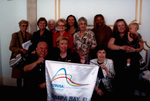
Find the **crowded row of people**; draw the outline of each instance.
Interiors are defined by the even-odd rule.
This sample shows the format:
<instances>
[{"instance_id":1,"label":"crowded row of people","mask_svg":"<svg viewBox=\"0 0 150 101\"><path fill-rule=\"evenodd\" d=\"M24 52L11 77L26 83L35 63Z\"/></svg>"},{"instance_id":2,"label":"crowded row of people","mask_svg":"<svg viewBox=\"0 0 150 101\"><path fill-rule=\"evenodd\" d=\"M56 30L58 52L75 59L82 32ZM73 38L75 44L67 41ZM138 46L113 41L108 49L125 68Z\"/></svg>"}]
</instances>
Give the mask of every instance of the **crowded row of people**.
<instances>
[{"instance_id":1,"label":"crowded row of people","mask_svg":"<svg viewBox=\"0 0 150 101\"><path fill-rule=\"evenodd\" d=\"M128 26L124 19L119 19L114 23L113 30L105 24L105 20L102 14L97 14L94 18L94 28L91 30L87 30L87 19L84 17L80 17L77 21L74 15L69 15L66 20L61 17L55 24L55 20L48 20L48 24L46 19L42 17L37 21L37 23L39 30L31 34L26 31L29 24L28 21L23 20L19 22L20 31L12 34L12 39L9 47L12 52L14 58L18 53L29 54L27 60L22 68L20 67L13 68L12 73L12 77L17 79L17 86L21 88L21 80L24 75L24 87L29 88L34 88L33 91L35 91L35 88L44 88L46 87L44 74L45 76L45 65L44 63L45 59L59 61L68 62L72 62L86 64L94 64L99 66L98 78L95 86L95 90L92 97L93 101L101 96L122 95L133 95L134 88L138 80L138 75L140 64L139 59L143 59L138 54L143 48L143 44L142 39L139 33L133 30L134 26ZM31 39L32 44L28 51L22 48L21 44ZM138 47L132 47L135 43ZM54 27L56 26L58 30ZM48 25L48 29L46 28Z\"/></svg>"}]
</instances>

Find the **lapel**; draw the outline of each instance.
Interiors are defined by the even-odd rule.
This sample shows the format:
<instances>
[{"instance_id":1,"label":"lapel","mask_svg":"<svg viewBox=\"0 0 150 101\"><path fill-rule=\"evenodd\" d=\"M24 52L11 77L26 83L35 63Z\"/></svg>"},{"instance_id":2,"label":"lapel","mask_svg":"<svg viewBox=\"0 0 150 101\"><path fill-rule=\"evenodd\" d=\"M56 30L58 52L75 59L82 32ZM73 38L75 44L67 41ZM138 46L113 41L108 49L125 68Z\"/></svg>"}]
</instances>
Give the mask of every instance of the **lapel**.
<instances>
[{"instance_id":1,"label":"lapel","mask_svg":"<svg viewBox=\"0 0 150 101\"><path fill-rule=\"evenodd\" d=\"M21 47L23 43L23 39L21 31L20 32L19 30L18 35L20 41Z\"/></svg>"}]
</instances>

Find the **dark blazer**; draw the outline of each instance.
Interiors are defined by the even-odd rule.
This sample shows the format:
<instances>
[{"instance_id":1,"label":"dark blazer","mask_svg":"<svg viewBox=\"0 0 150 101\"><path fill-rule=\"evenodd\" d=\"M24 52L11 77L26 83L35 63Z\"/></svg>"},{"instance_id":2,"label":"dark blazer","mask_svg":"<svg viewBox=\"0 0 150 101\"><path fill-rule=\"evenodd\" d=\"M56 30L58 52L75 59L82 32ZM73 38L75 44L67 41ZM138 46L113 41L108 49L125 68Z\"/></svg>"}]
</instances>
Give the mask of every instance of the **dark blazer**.
<instances>
[{"instance_id":1,"label":"dark blazer","mask_svg":"<svg viewBox=\"0 0 150 101\"><path fill-rule=\"evenodd\" d=\"M73 53L72 54L71 49L67 49L67 56L63 59L61 58L60 53L60 49L56 47L56 48L53 49L53 54L52 58L53 56L52 60L56 61L69 62L76 63L80 63L80 58L78 54L77 53Z\"/></svg>"},{"instance_id":2,"label":"dark blazer","mask_svg":"<svg viewBox=\"0 0 150 101\"><path fill-rule=\"evenodd\" d=\"M19 47L19 45L17 35L17 33L20 41L21 46L22 44L23 42L24 44L22 35L21 31L15 33L14 34L13 32L12 37L9 48L10 50L11 52L12 50L12 54L14 58L18 53L19 55L20 49L22 47ZM12 78L22 78L22 68L13 68L12 71ZM26 33L26 41L30 40L30 39L32 36L32 34L27 32Z\"/></svg>"},{"instance_id":3,"label":"dark blazer","mask_svg":"<svg viewBox=\"0 0 150 101\"><path fill-rule=\"evenodd\" d=\"M37 45L40 41L44 41L48 44L49 50L51 50L53 46L53 40L52 33L48 30L46 28L42 36L40 36L40 30L37 31L33 33L33 35L31 39L32 44L29 49L30 49L31 52L35 50L37 46Z\"/></svg>"}]
</instances>

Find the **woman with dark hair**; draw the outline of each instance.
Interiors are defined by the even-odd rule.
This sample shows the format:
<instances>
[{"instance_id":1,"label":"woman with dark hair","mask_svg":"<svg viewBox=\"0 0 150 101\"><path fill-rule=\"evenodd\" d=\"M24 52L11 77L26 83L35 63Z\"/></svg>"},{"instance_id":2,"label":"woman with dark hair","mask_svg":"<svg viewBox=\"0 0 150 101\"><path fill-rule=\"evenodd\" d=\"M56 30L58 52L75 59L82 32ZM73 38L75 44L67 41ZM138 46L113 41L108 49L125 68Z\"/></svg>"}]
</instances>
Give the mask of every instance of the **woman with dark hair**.
<instances>
[{"instance_id":1,"label":"woman with dark hair","mask_svg":"<svg viewBox=\"0 0 150 101\"><path fill-rule=\"evenodd\" d=\"M78 27L77 21L74 15L69 15L66 20L67 22L67 27L66 31L73 36L73 34L77 32L79 30Z\"/></svg>"},{"instance_id":2,"label":"woman with dark hair","mask_svg":"<svg viewBox=\"0 0 150 101\"><path fill-rule=\"evenodd\" d=\"M33 35L31 39L32 45L30 47L30 51L33 52L34 50L34 53L37 46L37 44L41 41L45 41L48 45L49 51L53 50L52 49L53 45L53 38L52 33L48 30L46 28L47 24L47 20L43 17L41 17L41 19L40 17L37 23L37 24L39 28L39 30L33 33ZM50 53L52 52L48 52Z\"/></svg>"},{"instance_id":3,"label":"woman with dark hair","mask_svg":"<svg viewBox=\"0 0 150 101\"><path fill-rule=\"evenodd\" d=\"M139 42L140 47L136 49L130 46L127 46L128 38L128 26L124 19L118 19L114 24L112 37L110 39L108 43L108 49L109 47L112 51L112 58L114 62L114 67L116 74L115 83L114 85L116 89L116 93L118 97L118 95L125 96L133 96L136 84L138 79L140 64L136 54L136 52L138 52L142 51L143 47L143 43L141 42ZM131 58L131 63L130 68L126 68L126 64L127 54L130 53L134 54Z\"/></svg>"},{"instance_id":4,"label":"woman with dark hair","mask_svg":"<svg viewBox=\"0 0 150 101\"><path fill-rule=\"evenodd\" d=\"M92 101L98 101L101 95L102 96L112 96L113 92L112 94L113 91L111 82L115 75L114 69L114 65L112 60L107 58L106 59L107 50L105 46L98 46L94 49L96 50L96 54L97 58L90 60L90 64L93 64L99 66L99 69L96 83L95 88L95 90L93 94Z\"/></svg>"},{"instance_id":5,"label":"woman with dark hair","mask_svg":"<svg viewBox=\"0 0 150 101\"><path fill-rule=\"evenodd\" d=\"M96 16L95 14L94 21L94 28L92 30L95 34L96 39L97 43L98 46L103 45L107 47L108 42L111 36L112 32L111 28L105 24L105 20L103 15L101 14L97 14Z\"/></svg>"}]
</instances>

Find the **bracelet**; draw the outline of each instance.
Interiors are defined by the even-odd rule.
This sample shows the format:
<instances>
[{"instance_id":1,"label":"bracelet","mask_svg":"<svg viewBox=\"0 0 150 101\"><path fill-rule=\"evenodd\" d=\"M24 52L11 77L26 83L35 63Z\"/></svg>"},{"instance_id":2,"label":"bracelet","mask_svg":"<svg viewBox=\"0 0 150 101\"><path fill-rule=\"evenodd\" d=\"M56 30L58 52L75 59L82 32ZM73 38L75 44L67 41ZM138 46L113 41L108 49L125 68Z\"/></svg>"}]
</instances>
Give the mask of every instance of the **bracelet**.
<instances>
[{"instance_id":1,"label":"bracelet","mask_svg":"<svg viewBox=\"0 0 150 101\"><path fill-rule=\"evenodd\" d=\"M39 63L35 62L36 65Z\"/></svg>"},{"instance_id":2,"label":"bracelet","mask_svg":"<svg viewBox=\"0 0 150 101\"><path fill-rule=\"evenodd\" d=\"M43 87L45 87L45 84L43 82Z\"/></svg>"},{"instance_id":3,"label":"bracelet","mask_svg":"<svg viewBox=\"0 0 150 101\"><path fill-rule=\"evenodd\" d=\"M136 48L135 51L133 52L136 52Z\"/></svg>"},{"instance_id":4,"label":"bracelet","mask_svg":"<svg viewBox=\"0 0 150 101\"><path fill-rule=\"evenodd\" d=\"M121 46L120 45L119 50L121 50Z\"/></svg>"}]
</instances>

